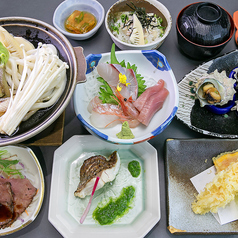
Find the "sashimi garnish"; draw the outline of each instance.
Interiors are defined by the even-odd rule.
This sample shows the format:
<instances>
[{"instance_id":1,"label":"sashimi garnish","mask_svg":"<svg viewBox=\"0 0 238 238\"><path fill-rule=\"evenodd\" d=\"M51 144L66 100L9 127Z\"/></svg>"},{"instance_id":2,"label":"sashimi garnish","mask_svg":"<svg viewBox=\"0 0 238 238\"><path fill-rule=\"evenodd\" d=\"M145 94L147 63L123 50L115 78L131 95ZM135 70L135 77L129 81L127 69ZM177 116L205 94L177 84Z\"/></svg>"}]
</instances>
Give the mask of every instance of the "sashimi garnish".
<instances>
[{"instance_id":1,"label":"sashimi garnish","mask_svg":"<svg viewBox=\"0 0 238 238\"><path fill-rule=\"evenodd\" d=\"M111 59L110 66L107 65L110 63L104 63L98 64L97 69L98 72L101 77L98 77L98 79L102 84L102 85L99 90L100 99L101 99L103 103L111 103L118 104L114 101L111 102L110 96L114 96L112 91L115 91L118 83L119 81L119 73L126 75L128 81L126 82L130 83L130 87L128 91L131 92L135 90L132 94L137 96L133 96L133 100L136 100L136 97L138 97L144 92L146 88L145 81L141 75L137 73L137 67L135 64L131 65L128 61L126 64L125 60L119 62L116 57L115 50L115 45L113 42L111 50ZM107 76L110 75L110 78ZM125 71L126 69L127 73Z\"/></svg>"},{"instance_id":2,"label":"sashimi garnish","mask_svg":"<svg viewBox=\"0 0 238 238\"><path fill-rule=\"evenodd\" d=\"M114 64L100 63L102 64L98 64L97 69L99 74L108 84L113 92L116 90L120 91L121 94L126 98L132 97L133 100L137 100L136 99L138 95L138 85L134 70L125 68L118 64ZM100 77L100 81L102 80Z\"/></svg>"},{"instance_id":3,"label":"sashimi garnish","mask_svg":"<svg viewBox=\"0 0 238 238\"><path fill-rule=\"evenodd\" d=\"M94 194L98 183L100 178L98 177L97 177L94 185L90 199L88 204L80 220L81 225L84 221L89 211L91 206L92 200Z\"/></svg>"}]
</instances>

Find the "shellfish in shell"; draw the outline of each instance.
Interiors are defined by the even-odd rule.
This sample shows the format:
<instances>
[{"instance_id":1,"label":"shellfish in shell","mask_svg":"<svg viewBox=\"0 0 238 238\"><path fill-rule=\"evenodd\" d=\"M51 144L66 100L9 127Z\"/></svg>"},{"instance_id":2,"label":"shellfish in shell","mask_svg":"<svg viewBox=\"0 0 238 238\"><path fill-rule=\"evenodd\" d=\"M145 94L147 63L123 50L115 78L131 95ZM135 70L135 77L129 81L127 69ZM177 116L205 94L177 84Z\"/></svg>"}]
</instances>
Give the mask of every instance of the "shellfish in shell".
<instances>
[{"instance_id":1,"label":"shellfish in shell","mask_svg":"<svg viewBox=\"0 0 238 238\"><path fill-rule=\"evenodd\" d=\"M231 78L228 78L225 71L222 71L220 74L216 69L213 73L204 75L204 76L197 81L196 86L197 90L196 91L196 95L200 102L200 106L203 107L206 105L217 105L222 106L226 104L231 100L233 100L234 95L236 92L234 88L234 83L235 85L236 80Z\"/></svg>"}]
</instances>

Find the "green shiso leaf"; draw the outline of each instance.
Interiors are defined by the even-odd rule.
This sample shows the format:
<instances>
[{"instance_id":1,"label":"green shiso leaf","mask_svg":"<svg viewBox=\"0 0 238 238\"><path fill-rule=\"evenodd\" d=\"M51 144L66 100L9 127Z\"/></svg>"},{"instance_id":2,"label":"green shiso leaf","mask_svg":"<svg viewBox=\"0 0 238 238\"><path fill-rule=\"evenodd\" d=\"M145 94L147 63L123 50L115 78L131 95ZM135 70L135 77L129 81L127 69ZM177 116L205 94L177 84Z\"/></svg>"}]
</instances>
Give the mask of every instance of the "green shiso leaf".
<instances>
[{"instance_id":1,"label":"green shiso leaf","mask_svg":"<svg viewBox=\"0 0 238 238\"><path fill-rule=\"evenodd\" d=\"M145 81L141 75L137 73L137 67L135 64L131 65L128 61L126 65L126 63L125 60L124 60L120 62L118 60L115 53L115 45L113 42L111 49L111 53L110 58L111 56L111 64L119 64L123 67L128 69L132 69L134 71L138 84L138 97L144 92L146 88ZM118 104L118 102L115 98L114 100L115 96L111 88L108 84L102 77L99 77L97 78L102 84L99 90L99 97L102 101L103 103L107 103Z\"/></svg>"},{"instance_id":2,"label":"green shiso leaf","mask_svg":"<svg viewBox=\"0 0 238 238\"><path fill-rule=\"evenodd\" d=\"M102 103L105 103L116 104L117 106L118 102L114 99L115 95L114 96L113 92L111 88L108 84L102 77L100 77L96 78L103 84L100 86L99 95L100 95L99 97L102 101Z\"/></svg>"}]
</instances>

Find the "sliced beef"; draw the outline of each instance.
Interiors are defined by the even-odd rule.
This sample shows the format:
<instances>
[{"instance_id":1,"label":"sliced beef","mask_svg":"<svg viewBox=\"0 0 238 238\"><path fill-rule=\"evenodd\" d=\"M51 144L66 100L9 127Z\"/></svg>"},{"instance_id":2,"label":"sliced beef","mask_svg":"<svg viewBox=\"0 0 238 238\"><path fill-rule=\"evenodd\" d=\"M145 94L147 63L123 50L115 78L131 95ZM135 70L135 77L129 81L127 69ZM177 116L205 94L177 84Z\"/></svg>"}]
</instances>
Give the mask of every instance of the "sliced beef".
<instances>
[{"instance_id":1,"label":"sliced beef","mask_svg":"<svg viewBox=\"0 0 238 238\"><path fill-rule=\"evenodd\" d=\"M10 226L26 209L29 206L33 199L36 194L37 190L31 183L28 179L0 179L0 182L4 180L10 183L11 184L11 188L14 195L13 198L14 210L12 219L4 226L1 227L4 228Z\"/></svg>"},{"instance_id":2,"label":"sliced beef","mask_svg":"<svg viewBox=\"0 0 238 238\"><path fill-rule=\"evenodd\" d=\"M4 180L5 181L0 181L0 228L4 226L10 222L13 216L13 195L11 187L11 183Z\"/></svg>"}]
</instances>

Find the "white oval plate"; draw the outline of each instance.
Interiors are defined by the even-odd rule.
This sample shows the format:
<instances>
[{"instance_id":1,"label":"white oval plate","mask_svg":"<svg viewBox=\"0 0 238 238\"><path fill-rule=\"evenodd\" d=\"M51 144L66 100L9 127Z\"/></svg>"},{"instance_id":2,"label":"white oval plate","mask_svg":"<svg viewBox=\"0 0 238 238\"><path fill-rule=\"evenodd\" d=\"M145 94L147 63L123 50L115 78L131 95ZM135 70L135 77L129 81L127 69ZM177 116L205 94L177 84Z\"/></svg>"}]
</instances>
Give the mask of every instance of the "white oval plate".
<instances>
[{"instance_id":1,"label":"white oval plate","mask_svg":"<svg viewBox=\"0 0 238 238\"><path fill-rule=\"evenodd\" d=\"M154 226L160 219L160 206L159 185L158 166L157 153L156 149L147 142L136 145L116 145L105 141L90 135L85 136L73 136L55 151L54 157L51 186L49 213L48 217L50 221L63 237L68 238L82 237L115 238L127 237L134 238L144 237ZM101 154L106 156L116 150L119 152L121 164L119 172L114 181L106 184L103 188L96 191L93 198L91 208L83 224L81 225L79 221L88 203L90 195L83 199L77 198L73 195L79 182L79 178L77 172L77 164L81 164L85 158L85 153ZM93 211L97 206L99 202L110 197L119 195L122 188L132 184L136 189L136 193L133 208L120 219L113 224L102 226L96 223L92 216ZM129 173L127 167L128 162L134 159L138 160L142 167L140 176L134 179Z\"/></svg>"},{"instance_id":2,"label":"white oval plate","mask_svg":"<svg viewBox=\"0 0 238 238\"><path fill-rule=\"evenodd\" d=\"M1 150L6 149L10 154L11 155L17 155L17 159L22 163L29 172L26 176L30 181L34 187L38 189L36 196L34 197L32 202L27 209L27 213L23 212L21 215L11 226L4 229L0 229L0 236L4 236L13 233L22 229L34 221L38 214L41 208L43 202L44 194L44 187L45 189L43 173L41 167L37 158L33 151L29 148L24 146L7 146L5 147L0 147Z\"/></svg>"}]
</instances>

